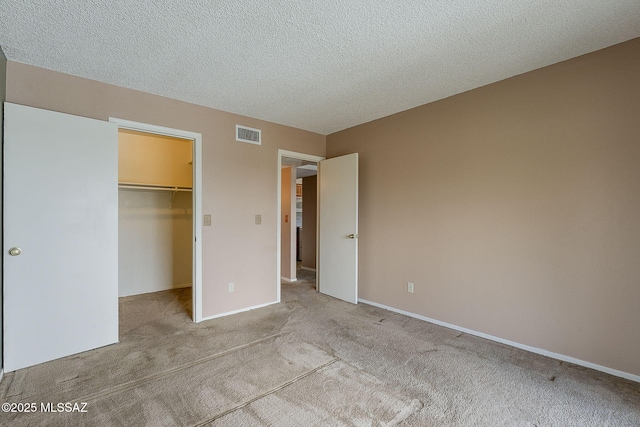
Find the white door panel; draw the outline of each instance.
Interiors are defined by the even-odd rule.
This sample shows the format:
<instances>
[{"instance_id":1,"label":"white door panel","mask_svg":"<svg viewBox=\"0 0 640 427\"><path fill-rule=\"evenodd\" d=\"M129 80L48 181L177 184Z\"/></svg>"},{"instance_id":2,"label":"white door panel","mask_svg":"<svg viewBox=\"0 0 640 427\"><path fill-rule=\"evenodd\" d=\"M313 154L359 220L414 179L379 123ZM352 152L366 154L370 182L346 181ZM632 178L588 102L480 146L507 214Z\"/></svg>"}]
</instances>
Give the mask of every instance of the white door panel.
<instances>
[{"instance_id":1,"label":"white door panel","mask_svg":"<svg viewBox=\"0 0 640 427\"><path fill-rule=\"evenodd\" d=\"M113 343L118 342L117 185L117 126L111 123L17 105L5 102L4 178L4 370L11 371ZM11 257L9 249L20 246L22 254Z\"/></svg>"},{"instance_id":2,"label":"white door panel","mask_svg":"<svg viewBox=\"0 0 640 427\"><path fill-rule=\"evenodd\" d=\"M319 222L319 251L318 258L319 268L318 273L319 291L328 295L356 304L357 300L358 238L358 153L343 156L325 160L319 162Z\"/></svg>"}]
</instances>

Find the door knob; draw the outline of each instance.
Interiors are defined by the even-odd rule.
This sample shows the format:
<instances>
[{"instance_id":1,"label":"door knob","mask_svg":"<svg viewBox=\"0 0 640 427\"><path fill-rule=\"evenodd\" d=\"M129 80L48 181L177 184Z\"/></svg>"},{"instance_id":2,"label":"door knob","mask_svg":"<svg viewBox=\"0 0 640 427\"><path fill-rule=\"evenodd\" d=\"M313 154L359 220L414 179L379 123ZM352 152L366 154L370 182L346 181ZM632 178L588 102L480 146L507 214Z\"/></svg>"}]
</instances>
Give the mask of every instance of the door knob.
<instances>
[{"instance_id":1,"label":"door knob","mask_svg":"<svg viewBox=\"0 0 640 427\"><path fill-rule=\"evenodd\" d=\"M18 247L13 247L9 250L9 254L12 256L17 256L21 254L22 252L22 250Z\"/></svg>"},{"instance_id":2,"label":"door knob","mask_svg":"<svg viewBox=\"0 0 640 427\"><path fill-rule=\"evenodd\" d=\"M359 237L359 235L357 234L351 234L347 236L350 239L355 239Z\"/></svg>"}]
</instances>

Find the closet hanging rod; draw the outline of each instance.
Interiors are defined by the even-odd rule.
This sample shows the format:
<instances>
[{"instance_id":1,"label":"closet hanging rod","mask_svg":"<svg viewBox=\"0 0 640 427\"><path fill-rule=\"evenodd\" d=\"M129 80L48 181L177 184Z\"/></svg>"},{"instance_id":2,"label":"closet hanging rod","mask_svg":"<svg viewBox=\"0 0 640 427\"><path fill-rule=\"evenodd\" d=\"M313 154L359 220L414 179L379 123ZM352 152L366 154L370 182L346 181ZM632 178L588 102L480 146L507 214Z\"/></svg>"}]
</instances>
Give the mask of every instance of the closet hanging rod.
<instances>
[{"instance_id":1,"label":"closet hanging rod","mask_svg":"<svg viewBox=\"0 0 640 427\"><path fill-rule=\"evenodd\" d=\"M119 188L128 189L153 190L167 191L171 191L175 192L180 191L192 192L192 188L188 187L170 186L161 185L145 184L131 183L123 182L119 182L118 185Z\"/></svg>"}]
</instances>

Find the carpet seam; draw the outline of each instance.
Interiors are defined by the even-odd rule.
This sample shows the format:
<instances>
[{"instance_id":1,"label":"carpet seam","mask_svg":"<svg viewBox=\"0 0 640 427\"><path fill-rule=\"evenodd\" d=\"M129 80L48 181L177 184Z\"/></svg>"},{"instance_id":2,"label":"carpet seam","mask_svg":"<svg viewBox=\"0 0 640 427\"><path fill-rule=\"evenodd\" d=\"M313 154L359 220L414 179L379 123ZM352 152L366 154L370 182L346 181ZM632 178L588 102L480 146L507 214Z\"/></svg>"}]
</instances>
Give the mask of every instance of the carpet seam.
<instances>
[{"instance_id":1,"label":"carpet seam","mask_svg":"<svg viewBox=\"0 0 640 427\"><path fill-rule=\"evenodd\" d=\"M282 332L277 334L272 335L253 341L249 343L240 345L216 354L205 357L186 364L175 367L143 378L118 385L112 388L88 395L81 399L76 399L76 401L81 401L88 402L88 401L106 397L110 395L125 391L130 390L140 385L150 382L179 371L190 368L199 364L204 363L229 354L278 337L289 334L289 332Z\"/></svg>"},{"instance_id":2,"label":"carpet seam","mask_svg":"<svg viewBox=\"0 0 640 427\"><path fill-rule=\"evenodd\" d=\"M315 373L320 370L325 368L333 364L339 360L335 358L330 361L279 385L234 407L212 417L193 425L193 427L201 427L247 406L267 396L285 388Z\"/></svg>"}]
</instances>

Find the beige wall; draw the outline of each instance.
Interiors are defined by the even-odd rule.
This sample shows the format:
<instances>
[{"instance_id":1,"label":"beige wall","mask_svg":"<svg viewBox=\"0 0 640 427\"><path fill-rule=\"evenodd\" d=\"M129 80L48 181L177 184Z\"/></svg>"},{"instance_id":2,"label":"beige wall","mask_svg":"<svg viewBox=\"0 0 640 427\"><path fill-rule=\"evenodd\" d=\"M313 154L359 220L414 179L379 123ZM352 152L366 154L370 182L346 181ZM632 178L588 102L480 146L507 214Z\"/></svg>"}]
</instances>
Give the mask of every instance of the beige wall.
<instances>
[{"instance_id":1,"label":"beige wall","mask_svg":"<svg viewBox=\"0 0 640 427\"><path fill-rule=\"evenodd\" d=\"M192 244L193 238L192 215L192 192L177 192L172 201L172 194L168 191L119 189L118 229L118 280L119 296L125 296L165 290L182 287L191 286L192 278Z\"/></svg>"},{"instance_id":2,"label":"beige wall","mask_svg":"<svg viewBox=\"0 0 640 427\"><path fill-rule=\"evenodd\" d=\"M185 187L192 187L193 168L192 163L192 141L183 139L147 133L121 129L118 133L118 182Z\"/></svg>"},{"instance_id":3,"label":"beige wall","mask_svg":"<svg viewBox=\"0 0 640 427\"><path fill-rule=\"evenodd\" d=\"M296 280L296 233L295 222L296 218L295 197L296 173L290 166L282 167L281 193L281 277L287 280L292 281Z\"/></svg>"},{"instance_id":4,"label":"beige wall","mask_svg":"<svg viewBox=\"0 0 640 427\"><path fill-rule=\"evenodd\" d=\"M361 298L516 342L543 349L635 375L640 373L640 58L640 38L619 45L327 136L327 157L360 152L360 235L359 294ZM407 281L415 282L415 294L407 293Z\"/></svg>"},{"instance_id":5,"label":"beige wall","mask_svg":"<svg viewBox=\"0 0 640 427\"><path fill-rule=\"evenodd\" d=\"M278 280L276 276L277 222L277 149L283 149L321 156L325 155L325 136L128 89L101 83L10 61L7 66L7 101L20 104L103 120L113 117L201 133L203 138L202 158L203 192L203 214L212 214L212 227L203 227L203 315L207 317L275 301ZM263 141L261 146L235 142L235 124L261 129ZM254 225L255 214L262 214L262 225ZM235 282L235 292L228 293L228 282Z\"/></svg>"},{"instance_id":6,"label":"beige wall","mask_svg":"<svg viewBox=\"0 0 640 427\"><path fill-rule=\"evenodd\" d=\"M316 226L317 204L317 176L312 176L303 178L302 221L301 239L302 243L302 258L301 265L307 268L316 269Z\"/></svg>"}]
</instances>

